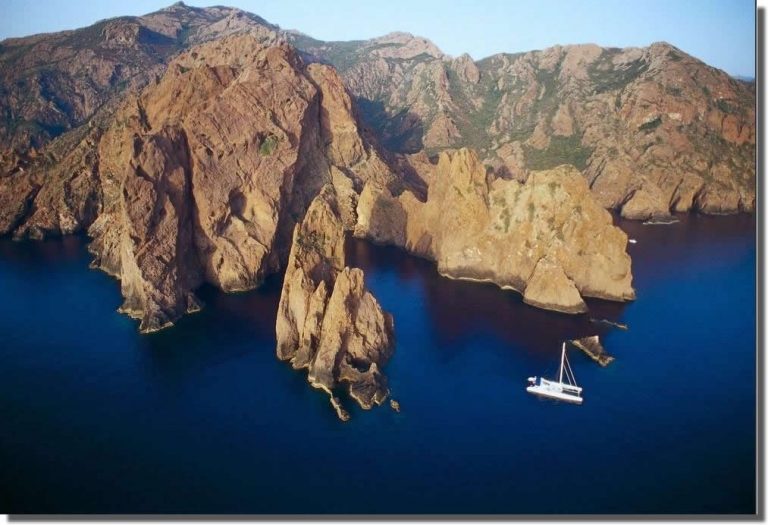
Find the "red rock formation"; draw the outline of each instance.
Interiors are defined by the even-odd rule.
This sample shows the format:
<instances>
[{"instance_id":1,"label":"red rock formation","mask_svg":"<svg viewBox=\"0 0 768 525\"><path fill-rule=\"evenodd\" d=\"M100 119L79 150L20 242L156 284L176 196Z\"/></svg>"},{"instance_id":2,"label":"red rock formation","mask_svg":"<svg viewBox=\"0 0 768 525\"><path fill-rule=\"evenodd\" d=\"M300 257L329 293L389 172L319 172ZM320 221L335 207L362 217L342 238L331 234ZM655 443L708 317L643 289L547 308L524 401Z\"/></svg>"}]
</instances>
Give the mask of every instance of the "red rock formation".
<instances>
[{"instance_id":1,"label":"red rock formation","mask_svg":"<svg viewBox=\"0 0 768 525\"><path fill-rule=\"evenodd\" d=\"M333 390L339 386L346 385L352 398L367 409L383 403L388 393L385 377L381 374L381 368L391 355L394 340L392 316L382 310L376 299L365 287L363 273L360 269L345 267L344 229L335 190L328 184L312 202L303 220L295 229L279 305L276 325L278 358L290 361L295 369L308 369L308 379L312 385L327 392L341 419L348 420L348 414L342 409L340 400L333 396Z\"/></svg>"},{"instance_id":2,"label":"red rock formation","mask_svg":"<svg viewBox=\"0 0 768 525\"><path fill-rule=\"evenodd\" d=\"M532 172L526 182L489 177L474 151L463 149L441 153L425 203L408 191L396 197L370 183L364 190L358 205L358 222L354 234L381 243L393 244L435 261L441 274L454 278L487 281L524 293L524 301L535 306L570 313L587 311L581 296L596 297L620 301L634 299L630 257L626 252L627 236L613 224L610 214L596 203L584 180L572 166L565 165L551 170Z\"/></svg>"},{"instance_id":3,"label":"red rock formation","mask_svg":"<svg viewBox=\"0 0 768 525\"><path fill-rule=\"evenodd\" d=\"M308 45L309 51L340 66L346 82L356 96L377 102L368 106L366 117L380 132L385 143L402 152L413 153L423 148L431 154L447 148L473 147L485 163L524 181L526 172L571 163L584 173L598 201L605 207L622 211L625 217L638 218L692 210L715 214L755 209L755 96L752 88L662 42L646 48L604 49L594 45L561 46L516 55L498 54L474 63L466 56L450 61L435 52L406 60L381 57L370 40L338 50L336 44ZM394 42L387 52L395 57L399 45L403 50L414 44L405 40Z\"/></svg>"}]
</instances>

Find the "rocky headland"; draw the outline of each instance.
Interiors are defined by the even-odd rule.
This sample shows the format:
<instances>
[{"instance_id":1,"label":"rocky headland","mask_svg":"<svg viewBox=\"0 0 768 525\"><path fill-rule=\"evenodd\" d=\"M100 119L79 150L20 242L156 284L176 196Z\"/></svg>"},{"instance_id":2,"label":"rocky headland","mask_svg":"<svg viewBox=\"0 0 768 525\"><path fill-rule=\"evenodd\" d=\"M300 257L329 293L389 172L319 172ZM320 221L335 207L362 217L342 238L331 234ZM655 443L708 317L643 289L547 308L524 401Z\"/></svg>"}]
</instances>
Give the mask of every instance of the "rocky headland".
<instances>
[{"instance_id":1,"label":"rocky headland","mask_svg":"<svg viewBox=\"0 0 768 525\"><path fill-rule=\"evenodd\" d=\"M125 302L120 310L141 320L141 331L152 331L167 326L182 314L199 308L193 290L205 281L229 292L257 287L267 275L279 271L287 258L292 228L323 184L334 181L345 196L369 179L386 186L395 180L394 174L359 133L350 100L338 76L329 66L304 63L289 45L264 45L252 35L238 35L203 44L174 58L163 76L127 100L109 117L104 129L92 129L48 172L43 165L30 169L32 178L11 176L9 182L31 190L32 202L20 192L4 194L23 203L6 209L16 213L5 220L16 236L42 237L54 233L68 233L87 228L97 267L119 278Z\"/></svg>"},{"instance_id":2,"label":"rocky headland","mask_svg":"<svg viewBox=\"0 0 768 525\"><path fill-rule=\"evenodd\" d=\"M303 220L295 229L281 294L276 325L278 359L289 361L294 369L308 369L308 381L315 387L327 392L341 419L348 418L338 399L334 397L334 389L343 385L347 386L350 397L367 409L383 403L388 393L385 377L380 370L392 353L394 341L393 319L391 315L383 311L374 296L366 289L362 270L345 266L345 233L335 189L328 184L312 202Z\"/></svg>"},{"instance_id":3,"label":"rocky headland","mask_svg":"<svg viewBox=\"0 0 768 525\"><path fill-rule=\"evenodd\" d=\"M377 242L400 246L413 253L436 261L439 271L448 277L493 282L500 286L521 292L526 302L534 306L569 313L586 312L583 296L622 301L633 299L631 260L626 252L627 236L613 224L610 214L594 200L584 179L572 166L564 165L551 170L532 172L525 182L499 178L483 166L474 150L462 150L442 152L432 175L427 198L424 203L409 191L395 197L371 183L366 185L358 205L358 222L354 234Z\"/></svg>"}]
</instances>

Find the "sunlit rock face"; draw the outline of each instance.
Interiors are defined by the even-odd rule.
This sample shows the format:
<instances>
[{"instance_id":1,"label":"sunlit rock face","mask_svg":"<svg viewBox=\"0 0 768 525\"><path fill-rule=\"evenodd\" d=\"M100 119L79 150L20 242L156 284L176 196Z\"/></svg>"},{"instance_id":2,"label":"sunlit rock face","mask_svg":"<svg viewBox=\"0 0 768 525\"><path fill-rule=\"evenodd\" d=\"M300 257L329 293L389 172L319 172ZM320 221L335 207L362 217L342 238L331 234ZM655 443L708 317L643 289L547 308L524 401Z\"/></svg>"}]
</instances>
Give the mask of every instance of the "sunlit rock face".
<instances>
[{"instance_id":1,"label":"sunlit rock face","mask_svg":"<svg viewBox=\"0 0 768 525\"><path fill-rule=\"evenodd\" d=\"M566 165L550 170L531 173L526 182L497 178L487 172L473 151L463 149L441 153L425 203L407 191L394 198L389 192L370 185L362 192L358 207L358 221L355 234L378 242L398 245L416 254L435 260L441 273L454 278L491 281L502 287L515 289L523 293L526 302L539 307L571 313L585 312L582 295L621 301L633 299L631 260L626 251L627 235L613 225L611 215L597 203L580 173L571 166Z\"/></svg>"},{"instance_id":2,"label":"sunlit rock face","mask_svg":"<svg viewBox=\"0 0 768 525\"><path fill-rule=\"evenodd\" d=\"M331 66L305 63L290 44L266 45L256 34L230 36L196 46L172 59L165 73L143 90L130 94L120 106L100 116L97 124L83 134L68 133L51 143L51 151L62 154L60 162L30 159L30 168L1 181L5 206L0 217L2 231L36 238L86 229L93 238L94 265L118 277L125 300L120 310L141 320L141 331L153 331L170 325L181 315L200 307L192 291L205 281L225 291L247 290L258 286L266 276L281 269L288 257L293 227L323 185L330 182L339 188L346 227L353 228L358 191L369 181L397 189L399 182L394 172L358 127L353 102Z\"/></svg>"},{"instance_id":3,"label":"sunlit rock face","mask_svg":"<svg viewBox=\"0 0 768 525\"><path fill-rule=\"evenodd\" d=\"M550 169L567 162L582 171L601 206L621 211L625 217L643 219L694 210L705 213L730 213L755 210L755 84L739 81L662 41L645 48L604 48L594 45L559 46L525 53L494 55L475 62L467 54L451 60L417 37L402 34L388 41L385 54L376 39L351 43L320 42L293 36L297 44L337 66L350 89L363 103L365 119L376 130L384 144L396 151L410 153L425 151L431 155L450 148L469 147L476 150L480 159L502 176L524 181L530 171ZM424 48L422 53L415 55L408 50Z\"/></svg>"},{"instance_id":4,"label":"sunlit rock face","mask_svg":"<svg viewBox=\"0 0 768 525\"><path fill-rule=\"evenodd\" d=\"M365 409L382 404L388 395L386 379L380 370L392 353L394 341L392 316L382 310L376 298L366 289L362 270L345 266L344 229L336 193L332 185L327 185L312 202L302 222L296 226L280 299L276 324L278 358L289 361L295 369L308 369L308 382L331 395L333 405L342 419L348 417L333 394L334 389L344 386L352 397Z\"/></svg>"}]
</instances>

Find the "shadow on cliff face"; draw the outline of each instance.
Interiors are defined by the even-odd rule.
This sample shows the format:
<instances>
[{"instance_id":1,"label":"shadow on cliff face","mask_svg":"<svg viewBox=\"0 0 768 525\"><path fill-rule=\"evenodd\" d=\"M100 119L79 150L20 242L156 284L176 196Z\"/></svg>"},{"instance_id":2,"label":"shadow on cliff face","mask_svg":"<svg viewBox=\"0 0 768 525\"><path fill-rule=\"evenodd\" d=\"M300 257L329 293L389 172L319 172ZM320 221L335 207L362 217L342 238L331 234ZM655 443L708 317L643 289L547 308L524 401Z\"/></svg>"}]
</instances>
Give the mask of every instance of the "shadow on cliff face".
<instances>
[{"instance_id":1,"label":"shadow on cliff face","mask_svg":"<svg viewBox=\"0 0 768 525\"><path fill-rule=\"evenodd\" d=\"M348 257L347 264L362 268L374 288L376 279L393 271L399 280L415 284L423 290L425 317L432 325L429 330L447 356L469 349L467 343L480 331L492 333L508 346L536 353L551 353L563 340L592 335L603 335L615 329L605 324L591 322L590 318L619 321L627 304L587 298L589 313L582 315L569 315L546 311L524 304L520 293L499 289L495 284L454 280L439 275L433 262L415 257L397 248L373 245L359 239L348 239L347 251ZM409 322L395 314L395 330Z\"/></svg>"},{"instance_id":2,"label":"shadow on cliff face","mask_svg":"<svg viewBox=\"0 0 768 525\"><path fill-rule=\"evenodd\" d=\"M383 146L394 153L417 153L423 149L424 126L421 118L413 112L404 110L392 115L387 111L382 102L358 97L356 101L362 119L366 126L372 130Z\"/></svg>"}]
</instances>

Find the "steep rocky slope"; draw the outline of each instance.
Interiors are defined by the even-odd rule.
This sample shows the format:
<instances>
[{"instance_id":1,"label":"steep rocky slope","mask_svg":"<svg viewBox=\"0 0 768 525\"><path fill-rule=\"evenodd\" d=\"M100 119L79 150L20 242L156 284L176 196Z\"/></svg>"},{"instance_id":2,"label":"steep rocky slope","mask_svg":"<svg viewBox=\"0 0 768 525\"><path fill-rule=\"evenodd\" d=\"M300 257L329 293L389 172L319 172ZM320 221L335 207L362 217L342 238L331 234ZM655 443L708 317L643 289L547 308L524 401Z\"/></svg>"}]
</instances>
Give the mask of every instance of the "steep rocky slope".
<instances>
[{"instance_id":1,"label":"steep rocky slope","mask_svg":"<svg viewBox=\"0 0 768 525\"><path fill-rule=\"evenodd\" d=\"M51 145L71 143L62 163L33 163L28 172L40 174L30 199L18 191L8 191L3 198L19 202L5 211L4 228L17 234L38 237L51 233L68 233L85 227L93 238L94 265L120 278L125 301L121 310L141 320L142 331L158 330L198 306L192 291L204 281L228 291L254 288L269 274L279 270L287 258L293 226L325 182L336 183L343 198L349 229L353 224L356 192L369 180L396 190L400 184L386 163L359 132L351 101L335 71L326 65L304 63L289 45L263 46L260 39L251 35L236 35L197 46L173 59L164 75L138 95L131 94L121 108L81 137L69 132ZM26 179L15 174L4 180L18 180L20 188Z\"/></svg>"},{"instance_id":2,"label":"steep rocky slope","mask_svg":"<svg viewBox=\"0 0 768 525\"><path fill-rule=\"evenodd\" d=\"M379 370L390 356L393 345L393 321L391 316L383 311L374 297L365 287L363 273L360 269L346 267L344 250L345 232L335 189L328 184L312 202L302 222L295 228L279 305L276 325L278 358L290 361L294 369L308 369L308 380L314 386L328 392L342 420L347 417L338 399L334 399L333 390L342 384L348 385L349 394L364 408L382 404L387 395L386 379Z\"/></svg>"},{"instance_id":3,"label":"steep rocky slope","mask_svg":"<svg viewBox=\"0 0 768 525\"><path fill-rule=\"evenodd\" d=\"M395 197L372 182L366 185L358 205L358 222L354 234L379 242L401 246L414 253L436 261L440 272L449 277L488 281L523 293L525 301L535 306L570 313L587 311L582 295L620 301L633 299L631 260L626 252L627 236L613 224L610 214L598 205L578 171L569 165L532 173L524 183L496 177L485 168L471 149L442 152L433 174L427 176L432 180L426 202L422 202L409 191Z\"/></svg>"},{"instance_id":4,"label":"steep rocky slope","mask_svg":"<svg viewBox=\"0 0 768 525\"><path fill-rule=\"evenodd\" d=\"M423 150L431 154L450 148L468 146L477 149L483 161L504 176L525 180L529 172L569 163L582 170L599 202L605 207L620 210L624 216L637 219L691 210L714 214L753 210L755 198L755 94L751 86L707 65L664 42L646 48L608 49L593 45L561 46L526 53L494 55L475 63L467 54L456 58L446 57L428 40L400 33L377 39L357 42L319 42L303 35L290 35L294 42L313 55L336 66L361 105L368 124L375 128L388 148L411 153Z\"/></svg>"},{"instance_id":5,"label":"steep rocky slope","mask_svg":"<svg viewBox=\"0 0 768 525\"><path fill-rule=\"evenodd\" d=\"M121 17L102 21L82 29L0 41L0 210L0 233L39 238L48 234L71 233L85 229L95 219L100 203L96 173L98 161L93 146L112 122L115 111L121 107L125 97L138 91L161 76L170 60L180 51L196 44L234 34L247 33L262 44L274 43L278 38L277 28L256 16L236 9L220 7L200 9L178 4L141 17Z\"/></svg>"},{"instance_id":6,"label":"steep rocky slope","mask_svg":"<svg viewBox=\"0 0 768 525\"><path fill-rule=\"evenodd\" d=\"M452 277L487 280L518 290L531 305L568 312L583 312L585 295L626 301L634 296L626 240L599 206L639 219L685 210L721 213L754 209L754 89L662 42L643 49L605 49L590 45L560 47L514 55L497 55L475 63L469 56L448 57L429 41L402 32L359 42L321 42L295 32L286 32L256 16L229 7L193 8L177 4L147 16L110 19L80 30L4 41L0 49L4 147L0 155L0 233L32 238L86 231L93 237L94 265L120 277L125 301L122 310L142 320L142 330L158 329L199 306L192 290L205 281L227 291L250 289L286 264L294 226L323 184L333 184L343 228L374 240L392 243L436 261L441 272ZM381 141L400 154L389 155L375 145ZM353 97L332 68L319 62L335 63Z\"/></svg>"},{"instance_id":7,"label":"steep rocky slope","mask_svg":"<svg viewBox=\"0 0 768 525\"><path fill-rule=\"evenodd\" d=\"M223 7L193 8L179 2L165 9L139 17L121 17L104 20L83 29L4 40L0 44L0 142L5 156L15 149L25 151L31 148L38 148L54 137L87 121L102 105L121 93L143 85L162 73L163 67L175 53L192 45L246 31L264 43L275 42L278 29L257 16L237 9Z\"/></svg>"},{"instance_id":8,"label":"steep rocky slope","mask_svg":"<svg viewBox=\"0 0 768 525\"><path fill-rule=\"evenodd\" d=\"M253 14L227 7L194 8L179 3L146 16L109 19L79 30L7 40L0 43L0 199L0 232L9 230L7 215L17 215L16 208L29 208L42 184L28 173L43 146L66 131L85 125L94 126L115 108L120 97L153 81L177 53L199 43L246 32L264 44L290 40L312 60L328 61L340 71L368 123L385 147L395 151L436 153L448 148L471 147L478 151L482 160L503 176L524 180L529 172L569 163L581 170L602 205L637 219L691 209L714 214L754 210L755 193L755 86L735 79L661 42L646 48L606 49L591 45L557 47L527 53L495 55L476 62L470 56L448 57L428 40L401 32L366 41L323 42L294 31L284 31ZM57 171L69 148L46 148L52 159L46 171ZM7 191L23 193L27 198L6 202ZM81 203L75 203L73 214L83 213ZM77 169L84 162L67 159ZM13 184L5 179L15 172Z\"/></svg>"}]
</instances>

